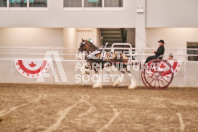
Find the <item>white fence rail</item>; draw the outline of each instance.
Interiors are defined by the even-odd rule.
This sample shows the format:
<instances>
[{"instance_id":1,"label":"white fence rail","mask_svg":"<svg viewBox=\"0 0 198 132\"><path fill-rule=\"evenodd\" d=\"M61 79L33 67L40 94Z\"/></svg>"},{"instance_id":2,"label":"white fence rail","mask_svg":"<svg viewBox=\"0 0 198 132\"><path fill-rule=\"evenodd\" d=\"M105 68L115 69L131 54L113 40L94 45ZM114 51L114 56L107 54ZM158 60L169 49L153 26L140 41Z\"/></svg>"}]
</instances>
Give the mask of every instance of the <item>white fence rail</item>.
<instances>
[{"instance_id":1,"label":"white fence rail","mask_svg":"<svg viewBox=\"0 0 198 132\"><path fill-rule=\"evenodd\" d=\"M80 62L82 63L84 62L76 59L75 58L75 57L77 49L73 48L53 47L0 47L0 82L15 83L35 83L35 79L32 81L27 81L19 74L18 73L14 65L13 61L16 59L43 59L46 57L46 53L51 52L59 56L63 66L66 74L69 74L70 78L70 80L69 84L74 84L73 80L73 76L74 72L73 72L76 62ZM166 48L166 53L165 51L164 59L167 59L169 53L173 53L175 59L183 60L182 61L182 66L181 70L175 78L172 84L172 86L176 86L180 87L184 86L189 87L198 87L197 77L198 73L197 66L198 68L198 61L188 61L188 57L193 56L194 56L198 57L198 54L187 54L187 50L192 50L198 52L198 48L182 49L172 49ZM128 55L132 58L137 60L131 60L134 62L144 62L147 56L152 55L151 51L152 50L147 48L143 49L139 49L133 48L127 44L123 45L126 47L119 47L118 48L119 44L115 44L111 47L106 49L106 50L111 51L123 50L128 51ZM140 72L133 72L134 75L137 80L139 85L141 86L143 85L141 81ZM55 77L53 77L47 80L46 83L57 83L54 78ZM54 69L58 69L55 65L56 64L54 56L53 59L52 61L54 65ZM54 73L51 70L50 74ZM119 72L116 73L119 74ZM124 83L127 84L127 82Z\"/></svg>"},{"instance_id":2,"label":"white fence rail","mask_svg":"<svg viewBox=\"0 0 198 132\"><path fill-rule=\"evenodd\" d=\"M77 49L75 48L54 47L0 47L0 60L3 59L5 59L5 57L12 59L14 58L12 57L23 57L21 56L30 57L31 55L31 59L34 57L38 57L40 56L41 58L46 55L46 52L51 51L57 51L60 56L63 56L63 60L68 60L66 56L70 56L70 60L73 59L75 59L75 57L71 58L71 56L75 56L76 54ZM136 59L138 60L145 59L146 56L153 55L150 48L139 49L133 48L132 48L131 44L125 43L114 43L111 48L108 48L104 49L112 52L124 50L126 54L132 57L137 57ZM194 54L187 54L187 51L197 51L197 53L198 53L198 48L176 48L174 49L168 48L167 47L164 55L165 57L169 56L169 53L173 53L173 55L177 58L181 58L182 56L183 61L188 61L188 57L192 56L197 57L198 57L198 54ZM116 47L116 46L120 46L121 47ZM126 52L127 50L128 52L127 54ZM102 48L98 48L101 49L102 51ZM124 47L127 46L129 47Z\"/></svg>"}]
</instances>

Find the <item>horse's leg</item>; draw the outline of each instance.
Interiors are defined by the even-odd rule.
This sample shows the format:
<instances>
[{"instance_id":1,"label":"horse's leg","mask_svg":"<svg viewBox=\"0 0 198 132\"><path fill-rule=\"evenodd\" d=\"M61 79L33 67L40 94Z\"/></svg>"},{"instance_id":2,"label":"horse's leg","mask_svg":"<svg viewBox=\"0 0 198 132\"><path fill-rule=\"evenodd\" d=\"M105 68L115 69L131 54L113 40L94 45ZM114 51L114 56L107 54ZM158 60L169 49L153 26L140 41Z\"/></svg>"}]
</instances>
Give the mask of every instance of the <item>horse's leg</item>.
<instances>
[{"instance_id":1,"label":"horse's leg","mask_svg":"<svg viewBox=\"0 0 198 132\"><path fill-rule=\"evenodd\" d=\"M99 72L95 70L95 74L97 75L97 80L95 84L94 83L93 88L102 88L102 79L100 77Z\"/></svg>"},{"instance_id":2,"label":"horse's leg","mask_svg":"<svg viewBox=\"0 0 198 132\"><path fill-rule=\"evenodd\" d=\"M88 61L87 60L86 64L82 70L82 75L90 74L90 72L89 72L91 69L91 67L90 67L92 63Z\"/></svg>"},{"instance_id":3,"label":"horse's leg","mask_svg":"<svg viewBox=\"0 0 198 132\"><path fill-rule=\"evenodd\" d=\"M113 57L112 62L120 61L120 64L118 65L115 63L114 64L115 67L119 70L120 70L121 74L119 78L117 78L115 82L113 84L114 87L118 86L123 80L124 76L126 72L125 68L126 70L126 65L123 65L123 62L128 62L128 59L125 59L125 55L123 54L122 54L118 57L117 53L114 54L114 59Z\"/></svg>"},{"instance_id":4,"label":"horse's leg","mask_svg":"<svg viewBox=\"0 0 198 132\"><path fill-rule=\"evenodd\" d=\"M134 77L130 71L127 71L127 74L130 79L130 86L129 84L128 89L135 89L137 86L136 81Z\"/></svg>"},{"instance_id":5,"label":"horse's leg","mask_svg":"<svg viewBox=\"0 0 198 132\"><path fill-rule=\"evenodd\" d=\"M97 81L96 82L93 86L93 88L102 88L102 80L99 74L99 69L100 71L103 66L101 67L100 63L95 63L95 61L92 65L92 69L95 71L95 75L97 75L96 78L97 76Z\"/></svg>"},{"instance_id":6,"label":"horse's leg","mask_svg":"<svg viewBox=\"0 0 198 132\"><path fill-rule=\"evenodd\" d=\"M104 66L105 71L106 71L109 75L112 69L112 65L109 63L105 63Z\"/></svg>"},{"instance_id":7,"label":"horse's leg","mask_svg":"<svg viewBox=\"0 0 198 132\"><path fill-rule=\"evenodd\" d=\"M114 87L117 87L123 80L125 73L124 71L121 71L121 75L117 78L113 84Z\"/></svg>"},{"instance_id":8,"label":"horse's leg","mask_svg":"<svg viewBox=\"0 0 198 132\"><path fill-rule=\"evenodd\" d=\"M91 73L87 70L89 69L86 65L82 70L82 75L89 75Z\"/></svg>"}]
</instances>

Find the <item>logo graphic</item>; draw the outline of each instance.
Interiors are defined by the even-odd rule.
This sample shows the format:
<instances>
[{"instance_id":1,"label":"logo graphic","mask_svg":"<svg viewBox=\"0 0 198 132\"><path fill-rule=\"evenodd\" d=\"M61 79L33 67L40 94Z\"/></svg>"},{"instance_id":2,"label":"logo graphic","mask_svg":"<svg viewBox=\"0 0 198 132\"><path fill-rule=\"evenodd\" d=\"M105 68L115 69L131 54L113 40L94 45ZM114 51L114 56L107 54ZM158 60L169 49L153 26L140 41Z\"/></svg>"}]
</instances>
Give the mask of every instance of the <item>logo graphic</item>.
<instances>
[{"instance_id":1,"label":"logo graphic","mask_svg":"<svg viewBox=\"0 0 198 132\"><path fill-rule=\"evenodd\" d=\"M59 83L61 78L61 83L73 83L73 80L75 80L75 84L77 84L81 83L86 84L91 82L96 83L96 82L107 83L111 83L118 79L122 82L123 78L121 73L115 73L121 69L122 69L122 71L126 72L126 75L130 76L132 70L137 72L142 70L142 65L144 65L144 61L142 64L137 63L137 61L130 60L127 64L123 63L112 63L112 64L107 62L104 64L103 62L97 63L99 62L92 62L90 63L85 60L64 60L61 55L60 57L58 51L46 51L45 57L40 59L15 59L14 62L15 65L20 74L28 78L37 78L37 82L41 83L45 82L45 78L49 78L53 77L55 83ZM164 79L168 79L171 77L171 73L174 72L174 76L179 72L181 68L182 62L181 60L164 60L166 61L170 64L172 68L167 69L166 65L162 64L164 63L159 63L159 65L151 65L153 66L148 65L146 68L146 71L150 78L154 78L159 72L160 73L160 77L158 78ZM90 75L91 71L93 71L94 68L98 71L102 72L103 70L107 72L106 73ZM72 64L72 68L68 68L68 64ZM68 75L70 80L72 80L72 82L68 81L67 76ZM154 74L157 69L158 73ZM150 70L147 70L147 68L150 69ZM73 69L74 71L70 70ZM154 71L151 70L155 69Z\"/></svg>"},{"instance_id":2,"label":"logo graphic","mask_svg":"<svg viewBox=\"0 0 198 132\"><path fill-rule=\"evenodd\" d=\"M48 71L51 61L49 60L37 60L26 59L22 60L14 60L14 63L18 71L24 76L30 78L37 78L43 75Z\"/></svg>"}]
</instances>

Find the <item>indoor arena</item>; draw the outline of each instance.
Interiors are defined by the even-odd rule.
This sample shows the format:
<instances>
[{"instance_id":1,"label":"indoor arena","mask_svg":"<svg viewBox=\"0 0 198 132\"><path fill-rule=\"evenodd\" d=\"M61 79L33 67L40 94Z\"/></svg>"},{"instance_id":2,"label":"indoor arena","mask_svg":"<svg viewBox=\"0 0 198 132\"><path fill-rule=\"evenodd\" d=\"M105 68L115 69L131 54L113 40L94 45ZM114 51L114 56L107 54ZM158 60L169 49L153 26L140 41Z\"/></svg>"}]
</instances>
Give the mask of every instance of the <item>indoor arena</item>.
<instances>
[{"instance_id":1,"label":"indoor arena","mask_svg":"<svg viewBox=\"0 0 198 132\"><path fill-rule=\"evenodd\" d=\"M0 0L0 132L198 132L198 68L198 0L192 0L77 0Z\"/></svg>"}]
</instances>

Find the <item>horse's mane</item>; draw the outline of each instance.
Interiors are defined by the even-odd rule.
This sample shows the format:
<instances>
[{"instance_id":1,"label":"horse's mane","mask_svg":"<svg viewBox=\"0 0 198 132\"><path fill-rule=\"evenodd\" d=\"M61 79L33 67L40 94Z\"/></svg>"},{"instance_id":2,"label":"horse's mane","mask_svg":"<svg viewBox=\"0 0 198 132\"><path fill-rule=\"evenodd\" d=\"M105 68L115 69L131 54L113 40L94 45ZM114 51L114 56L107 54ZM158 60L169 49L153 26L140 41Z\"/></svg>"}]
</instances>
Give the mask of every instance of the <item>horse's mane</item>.
<instances>
[{"instance_id":1,"label":"horse's mane","mask_svg":"<svg viewBox=\"0 0 198 132\"><path fill-rule=\"evenodd\" d=\"M98 50L96 49L100 49L98 47L93 44L93 43L88 41L89 44L93 51Z\"/></svg>"}]
</instances>

